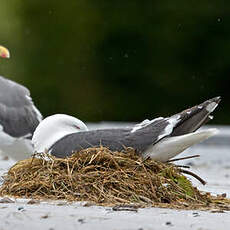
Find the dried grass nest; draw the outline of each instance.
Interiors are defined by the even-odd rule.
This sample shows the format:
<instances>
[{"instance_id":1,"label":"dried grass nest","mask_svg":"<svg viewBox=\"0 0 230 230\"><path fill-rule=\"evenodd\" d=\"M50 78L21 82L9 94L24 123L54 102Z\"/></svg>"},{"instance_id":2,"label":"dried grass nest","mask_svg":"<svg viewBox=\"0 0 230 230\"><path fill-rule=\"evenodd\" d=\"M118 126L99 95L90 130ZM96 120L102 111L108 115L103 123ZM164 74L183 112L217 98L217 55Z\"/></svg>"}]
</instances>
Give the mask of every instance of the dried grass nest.
<instances>
[{"instance_id":1,"label":"dried grass nest","mask_svg":"<svg viewBox=\"0 0 230 230\"><path fill-rule=\"evenodd\" d=\"M152 206L182 208L216 208L228 209L230 201L222 197L214 197L207 193L202 193L192 186L191 182L181 173L180 169L173 164L156 162L150 159L145 161L137 155L133 149L128 148L122 152L113 152L103 146L98 148L89 148L75 153L70 157L64 159L42 154L36 156L16 163L8 172L4 177L4 182L0 189L0 196L11 196L23 198L40 199L65 199L69 201L84 201L93 202L93 204L110 206L124 204L137 204L143 207L148 206Z\"/></svg>"}]
</instances>

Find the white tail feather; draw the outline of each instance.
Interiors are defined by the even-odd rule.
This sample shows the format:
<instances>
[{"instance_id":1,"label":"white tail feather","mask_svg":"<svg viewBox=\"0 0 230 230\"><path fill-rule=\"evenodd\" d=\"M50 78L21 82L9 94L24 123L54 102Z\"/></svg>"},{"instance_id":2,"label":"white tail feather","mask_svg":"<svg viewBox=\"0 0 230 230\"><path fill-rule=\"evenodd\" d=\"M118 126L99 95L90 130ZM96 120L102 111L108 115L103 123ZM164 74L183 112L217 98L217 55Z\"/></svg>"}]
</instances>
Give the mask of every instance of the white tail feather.
<instances>
[{"instance_id":1,"label":"white tail feather","mask_svg":"<svg viewBox=\"0 0 230 230\"><path fill-rule=\"evenodd\" d=\"M154 145L150 146L143 154L144 159L145 158L149 157L155 160L159 161L164 162L174 157L189 147L193 145L201 142L214 135L218 133L217 129L214 128L212 129L203 130L179 136L169 137L164 138Z\"/></svg>"}]
</instances>

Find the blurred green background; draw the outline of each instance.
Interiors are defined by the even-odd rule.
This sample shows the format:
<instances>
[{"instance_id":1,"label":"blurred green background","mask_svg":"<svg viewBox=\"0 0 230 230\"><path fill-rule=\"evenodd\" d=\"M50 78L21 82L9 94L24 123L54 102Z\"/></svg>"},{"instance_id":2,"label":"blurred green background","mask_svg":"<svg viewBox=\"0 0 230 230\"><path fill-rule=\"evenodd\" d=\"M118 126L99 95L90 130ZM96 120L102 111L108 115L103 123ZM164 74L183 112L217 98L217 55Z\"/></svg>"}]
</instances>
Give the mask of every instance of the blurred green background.
<instances>
[{"instance_id":1,"label":"blurred green background","mask_svg":"<svg viewBox=\"0 0 230 230\"><path fill-rule=\"evenodd\" d=\"M215 96L221 95L224 99L215 114L213 123L230 124L230 95L229 91L230 83L229 77L230 67L230 1L188 1L176 0L172 1L148 0L139 1L135 0L118 1L98 0L71 0L67 1L15 0L0 0L0 44L8 47L11 52L11 60L0 59L0 75L4 76L23 84L30 89L33 100L44 116L56 113L64 113L73 115L84 121L100 121L104 120L119 121L140 121L146 118L150 119L159 116L168 116Z\"/></svg>"}]
</instances>

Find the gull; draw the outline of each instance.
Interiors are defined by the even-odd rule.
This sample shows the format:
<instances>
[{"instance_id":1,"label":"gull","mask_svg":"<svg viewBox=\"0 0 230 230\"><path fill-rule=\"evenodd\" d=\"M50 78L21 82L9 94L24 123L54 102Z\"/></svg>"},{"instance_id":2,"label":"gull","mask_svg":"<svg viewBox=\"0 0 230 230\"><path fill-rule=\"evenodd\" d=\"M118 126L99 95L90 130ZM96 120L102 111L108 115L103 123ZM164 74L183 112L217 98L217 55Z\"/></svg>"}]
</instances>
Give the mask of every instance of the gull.
<instances>
[{"instance_id":1,"label":"gull","mask_svg":"<svg viewBox=\"0 0 230 230\"><path fill-rule=\"evenodd\" d=\"M0 76L0 147L1 155L9 157L15 160L21 160L26 158L30 156L33 152L33 148L31 140L35 129L42 120L42 115L36 107L31 99L29 90L24 86L13 81ZM2 46L0 46L0 56L4 58L9 58L10 56L9 50Z\"/></svg>"},{"instance_id":2,"label":"gull","mask_svg":"<svg viewBox=\"0 0 230 230\"><path fill-rule=\"evenodd\" d=\"M215 97L193 107L168 117L160 117L150 120L145 120L142 122L131 127L123 128L114 128L94 130L88 130L87 126L80 120L74 117L64 114L55 114L44 119L37 127L33 135L32 140L34 147L34 152L47 152L57 157L64 158L71 155L74 152L85 148L103 146L107 147L113 151L121 151L127 147L131 147L135 149L136 153L144 158L151 158L158 161L165 162L174 157L188 148L193 145L203 141L208 138L218 133L218 130L214 128L199 130L198 129L214 117L210 114L215 110L221 99L220 97Z\"/></svg>"}]
</instances>

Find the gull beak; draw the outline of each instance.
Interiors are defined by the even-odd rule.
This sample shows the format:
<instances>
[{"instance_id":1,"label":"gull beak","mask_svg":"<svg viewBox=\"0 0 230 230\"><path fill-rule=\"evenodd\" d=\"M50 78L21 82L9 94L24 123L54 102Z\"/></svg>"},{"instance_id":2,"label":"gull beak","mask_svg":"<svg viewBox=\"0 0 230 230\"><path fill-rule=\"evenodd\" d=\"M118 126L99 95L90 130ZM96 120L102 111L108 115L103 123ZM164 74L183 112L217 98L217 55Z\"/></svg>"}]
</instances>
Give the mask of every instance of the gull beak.
<instances>
[{"instance_id":1,"label":"gull beak","mask_svg":"<svg viewBox=\"0 0 230 230\"><path fill-rule=\"evenodd\" d=\"M2 46L0 46L0 57L5 58L10 58L10 53L8 49Z\"/></svg>"}]
</instances>

